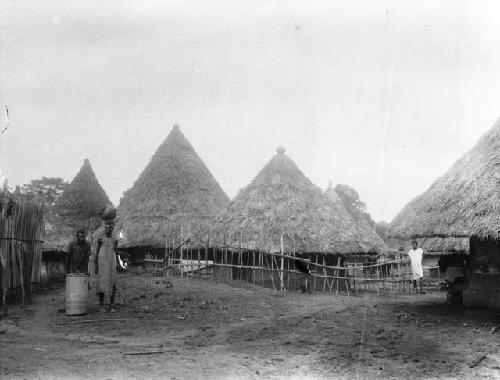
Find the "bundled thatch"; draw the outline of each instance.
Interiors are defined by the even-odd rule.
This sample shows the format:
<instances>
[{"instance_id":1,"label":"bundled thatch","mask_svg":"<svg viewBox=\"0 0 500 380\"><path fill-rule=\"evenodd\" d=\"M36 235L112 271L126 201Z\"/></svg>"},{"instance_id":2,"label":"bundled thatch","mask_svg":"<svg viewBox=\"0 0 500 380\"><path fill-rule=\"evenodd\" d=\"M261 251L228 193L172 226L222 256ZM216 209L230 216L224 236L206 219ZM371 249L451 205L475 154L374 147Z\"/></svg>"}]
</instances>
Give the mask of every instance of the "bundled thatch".
<instances>
[{"instance_id":1,"label":"bundled thatch","mask_svg":"<svg viewBox=\"0 0 500 380\"><path fill-rule=\"evenodd\" d=\"M383 240L378 234L375 229L376 225L369 214L365 210L365 204L360 200L357 191L346 185L338 185L334 188L330 182L329 186L325 192L326 197L335 205L339 207L343 206L346 211L357 225L361 241L366 245L375 247L378 252L385 252L389 249Z\"/></svg>"},{"instance_id":2,"label":"bundled thatch","mask_svg":"<svg viewBox=\"0 0 500 380\"><path fill-rule=\"evenodd\" d=\"M0 196L0 274L1 284L3 289L12 289L20 287L23 283L27 286L34 282L38 282L40 273L43 233L43 209L41 205L35 202L28 202L22 199L14 199L5 193ZM23 290L30 291L26 286Z\"/></svg>"},{"instance_id":3,"label":"bundled thatch","mask_svg":"<svg viewBox=\"0 0 500 380\"><path fill-rule=\"evenodd\" d=\"M368 239L364 239L361 231L341 203L329 201L319 188L308 179L285 153L284 148L279 148L277 153L248 186L242 189L231 203L227 211L219 217L211 236L217 241L236 239L246 247L252 249L277 249L280 245L281 236L284 236L284 249L300 252L319 253L358 253L376 251L379 247Z\"/></svg>"},{"instance_id":4,"label":"bundled thatch","mask_svg":"<svg viewBox=\"0 0 500 380\"><path fill-rule=\"evenodd\" d=\"M65 250L68 244L73 238L77 229L93 229L100 224L100 213L106 206L112 203L99 183L88 159L85 159L82 167L75 177L58 199L54 207L45 203L45 234L44 251L61 251Z\"/></svg>"},{"instance_id":5,"label":"bundled thatch","mask_svg":"<svg viewBox=\"0 0 500 380\"><path fill-rule=\"evenodd\" d=\"M500 230L500 119L479 141L476 146L455 163L449 171L435 182L427 191L410 202L392 221L389 231L389 236L404 238L414 237L437 238L453 238L444 241L434 240L431 249L450 248L444 243L451 243L456 244L459 240L473 235L483 238L493 237L498 238Z\"/></svg>"},{"instance_id":6,"label":"bundled thatch","mask_svg":"<svg viewBox=\"0 0 500 380\"><path fill-rule=\"evenodd\" d=\"M223 211L229 202L229 199L189 142L181 132L178 126L174 125L169 135L153 156L150 162L134 184L132 188L125 192L118 209L117 231L123 232L123 238L119 245L123 247L164 247L167 237L173 237L178 238L183 230L183 237L200 238L206 237L209 229L216 215Z\"/></svg>"}]
</instances>

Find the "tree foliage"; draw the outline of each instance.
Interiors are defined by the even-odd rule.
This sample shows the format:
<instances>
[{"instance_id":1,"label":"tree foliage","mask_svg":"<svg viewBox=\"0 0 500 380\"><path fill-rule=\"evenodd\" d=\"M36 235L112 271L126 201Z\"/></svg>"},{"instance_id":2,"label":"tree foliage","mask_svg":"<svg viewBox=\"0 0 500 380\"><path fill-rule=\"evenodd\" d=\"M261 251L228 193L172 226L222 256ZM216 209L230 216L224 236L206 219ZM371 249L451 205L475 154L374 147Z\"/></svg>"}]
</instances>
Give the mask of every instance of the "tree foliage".
<instances>
[{"instance_id":1,"label":"tree foliage","mask_svg":"<svg viewBox=\"0 0 500 380\"><path fill-rule=\"evenodd\" d=\"M342 201L347 210L356 221L360 222L365 221L373 228L376 224L367 211L365 203L360 200L358 192L350 186L340 184L336 186L335 190Z\"/></svg>"},{"instance_id":2,"label":"tree foliage","mask_svg":"<svg viewBox=\"0 0 500 380\"><path fill-rule=\"evenodd\" d=\"M40 179L33 180L32 179L30 183L22 185L20 190L22 195L26 197L29 201L30 200L40 195L46 201L48 205L53 206L64 191L68 186L70 184L63 179L59 177L45 177L45 176Z\"/></svg>"}]
</instances>

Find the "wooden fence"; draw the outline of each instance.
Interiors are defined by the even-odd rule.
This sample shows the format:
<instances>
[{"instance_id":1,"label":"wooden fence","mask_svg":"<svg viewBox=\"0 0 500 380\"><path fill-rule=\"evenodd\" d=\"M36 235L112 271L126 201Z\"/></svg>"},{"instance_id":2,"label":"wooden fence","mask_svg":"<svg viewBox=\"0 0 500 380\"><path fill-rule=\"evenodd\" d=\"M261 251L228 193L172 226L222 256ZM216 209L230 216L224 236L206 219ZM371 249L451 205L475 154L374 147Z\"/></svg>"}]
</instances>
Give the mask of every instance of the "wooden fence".
<instances>
[{"instance_id":1,"label":"wooden fence","mask_svg":"<svg viewBox=\"0 0 500 380\"><path fill-rule=\"evenodd\" d=\"M193 277L210 278L218 282L234 283L236 281L242 281L280 291L318 291L337 294L341 292L349 294L353 293L390 291L400 293L410 293L414 292L410 264L405 260L396 260L370 264L357 261L349 256L326 254L302 254L294 252L275 252L245 249L241 246L215 246L208 244L197 244L187 240L176 246L172 244L167 247L164 257L145 256L146 270L161 275L169 274L184 277ZM424 283L428 290L438 290L441 279L439 275L436 279L428 279ZM298 267L306 268L310 274L303 273ZM334 257L336 262L331 262Z\"/></svg>"}]
</instances>

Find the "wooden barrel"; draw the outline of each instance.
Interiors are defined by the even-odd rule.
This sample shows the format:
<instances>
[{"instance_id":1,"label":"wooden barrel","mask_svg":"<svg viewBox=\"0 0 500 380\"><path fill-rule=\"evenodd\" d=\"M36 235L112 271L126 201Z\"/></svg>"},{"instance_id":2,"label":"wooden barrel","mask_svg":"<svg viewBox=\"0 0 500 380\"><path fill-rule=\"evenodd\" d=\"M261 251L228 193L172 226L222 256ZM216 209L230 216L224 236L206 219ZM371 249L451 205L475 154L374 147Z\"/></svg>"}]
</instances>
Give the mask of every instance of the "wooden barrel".
<instances>
[{"instance_id":1,"label":"wooden barrel","mask_svg":"<svg viewBox=\"0 0 500 380\"><path fill-rule=\"evenodd\" d=\"M82 315L87 314L88 302L88 286L89 282L88 275L82 274L66 274L66 315Z\"/></svg>"}]
</instances>

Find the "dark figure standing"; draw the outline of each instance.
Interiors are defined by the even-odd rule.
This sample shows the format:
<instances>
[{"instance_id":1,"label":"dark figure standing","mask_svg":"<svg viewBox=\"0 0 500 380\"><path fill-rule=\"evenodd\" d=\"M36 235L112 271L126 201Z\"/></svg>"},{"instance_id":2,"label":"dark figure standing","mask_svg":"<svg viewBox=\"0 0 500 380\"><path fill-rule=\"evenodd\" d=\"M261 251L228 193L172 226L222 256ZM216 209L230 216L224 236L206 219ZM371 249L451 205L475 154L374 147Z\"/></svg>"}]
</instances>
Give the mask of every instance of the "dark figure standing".
<instances>
[{"instance_id":1,"label":"dark figure standing","mask_svg":"<svg viewBox=\"0 0 500 380\"><path fill-rule=\"evenodd\" d=\"M81 229L76 232L76 239L68 245L66 260L66 272L76 274L88 274L88 264L89 258L91 254L91 247L89 243L86 239L86 235L85 230Z\"/></svg>"}]
</instances>

